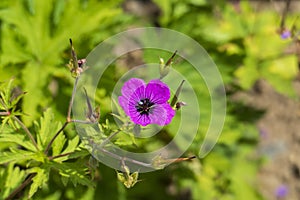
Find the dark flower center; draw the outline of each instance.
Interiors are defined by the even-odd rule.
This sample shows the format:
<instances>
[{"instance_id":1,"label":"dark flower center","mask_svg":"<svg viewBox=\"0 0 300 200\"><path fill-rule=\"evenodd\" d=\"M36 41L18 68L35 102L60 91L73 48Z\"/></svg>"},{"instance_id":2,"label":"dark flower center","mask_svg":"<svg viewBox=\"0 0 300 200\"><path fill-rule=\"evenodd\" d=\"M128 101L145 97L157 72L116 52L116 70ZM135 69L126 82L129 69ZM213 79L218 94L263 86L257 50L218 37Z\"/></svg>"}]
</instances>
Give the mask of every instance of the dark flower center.
<instances>
[{"instance_id":1,"label":"dark flower center","mask_svg":"<svg viewBox=\"0 0 300 200\"><path fill-rule=\"evenodd\" d=\"M138 101L137 105L135 107L138 112L142 115L147 114L145 115L149 115L149 114L151 107L155 104L149 100L151 99L146 98L144 99L140 99L142 100Z\"/></svg>"}]
</instances>

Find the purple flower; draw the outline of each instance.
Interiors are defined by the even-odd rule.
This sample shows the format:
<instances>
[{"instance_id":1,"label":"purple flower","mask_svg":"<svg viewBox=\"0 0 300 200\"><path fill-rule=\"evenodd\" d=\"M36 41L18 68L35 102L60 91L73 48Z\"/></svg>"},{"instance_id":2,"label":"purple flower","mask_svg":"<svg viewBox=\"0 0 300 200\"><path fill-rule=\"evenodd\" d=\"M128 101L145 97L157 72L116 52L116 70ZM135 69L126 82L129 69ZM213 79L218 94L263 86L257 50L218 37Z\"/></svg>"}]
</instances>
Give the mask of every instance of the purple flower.
<instances>
[{"instance_id":1,"label":"purple flower","mask_svg":"<svg viewBox=\"0 0 300 200\"><path fill-rule=\"evenodd\" d=\"M290 37L291 36L291 32L288 30L286 29L282 31L281 35L281 39L286 39Z\"/></svg>"},{"instance_id":2,"label":"purple flower","mask_svg":"<svg viewBox=\"0 0 300 200\"><path fill-rule=\"evenodd\" d=\"M276 197L278 198L282 198L286 196L288 192L288 190L287 186L283 185L280 185L276 190Z\"/></svg>"},{"instance_id":3,"label":"purple flower","mask_svg":"<svg viewBox=\"0 0 300 200\"><path fill-rule=\"evenodd\" d=\"M123 96L119 96L119 102L121 106L125 112L135 124L145 126L149 124L157 124L162 126L170 123L175 114L175 112L172 108L168 103L170 96L170 91L168 86L164 83L159 80L152 80L146 85L144 81L137 78L133 78L125 82L121 90Z\"/></svg>"}]
</instances>

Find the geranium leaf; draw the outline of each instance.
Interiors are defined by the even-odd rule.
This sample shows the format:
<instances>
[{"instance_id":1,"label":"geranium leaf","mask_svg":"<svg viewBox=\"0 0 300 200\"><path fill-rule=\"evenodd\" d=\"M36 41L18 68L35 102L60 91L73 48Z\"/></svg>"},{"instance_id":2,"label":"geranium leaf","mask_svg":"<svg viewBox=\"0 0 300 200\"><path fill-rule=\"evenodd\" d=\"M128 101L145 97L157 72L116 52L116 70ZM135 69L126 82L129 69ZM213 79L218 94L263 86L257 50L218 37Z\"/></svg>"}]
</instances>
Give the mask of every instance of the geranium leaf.
<instances>
[{"instance_id":1,"label":"geranium leaf","mask_svg":"<svg viewBox=\"0 0 300 200\"><path fill-rule=\"evenodd\" d=\"M51 109L47 109L44 113L43 117L40 118L40 122L35 122L36 127L37 131L40 134L37 134L37 142L40 148L43 149L46 147L52 138L54 136L61 126L61 124L60 123L55 121L54 116ZM59 136L58 142L56 142L56 147L55 145L56 150L61 149L64 144L63 139L64 136Z\"/></svg>"},{"instance_id":2,"label":"geranium leaf","mask_svg":"<svg viewBox=\"0 0 300 200\"><path fill-rule=\"evenodd\" d=\"M49 173L45 169L36 167L29 170L30 173L36 173L32 180L33 181L31 185L29 190L28 199L30 199L37 191L40 188L47 182L49 177Z\"/></svg>"},{"instance_id":3,"label":"geranium leaf","mask_svg":"<svg viewBox=\"0 0 300 200\"><path fill-rule=\"evenodd\" d=\"M95 185L95 183L90 180L87 176L88 169L81 160L76 161L78 162L72 163L65 163L67 162L61 163L53 162L52 161L51 166L54 167L59 170L59 174L60 173L62 177L62 181L65 181L66 183L66 178L71 181L74 185L75 186L78 184L87 185L85 186L90 186L90 187Z\"/></svg>"}]
</instances>

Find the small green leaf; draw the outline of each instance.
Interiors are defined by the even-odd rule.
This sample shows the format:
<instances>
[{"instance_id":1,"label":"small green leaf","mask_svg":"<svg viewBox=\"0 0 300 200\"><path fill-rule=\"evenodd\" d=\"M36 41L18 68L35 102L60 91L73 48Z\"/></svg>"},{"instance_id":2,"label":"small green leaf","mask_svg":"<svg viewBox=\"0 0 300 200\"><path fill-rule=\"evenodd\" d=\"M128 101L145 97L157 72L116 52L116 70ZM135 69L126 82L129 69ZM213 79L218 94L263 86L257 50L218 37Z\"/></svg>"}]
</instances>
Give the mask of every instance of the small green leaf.
<instances>
[{"instance_id":1,"label":"small green leaf","mask_svg":"<svg viewBox=\"0 0 300 200\"><path fill-rule=\"evenodd\" d=\"M11 151L9 152L0 152L0 164L4 164L10 162L19 162L29 160L36 159L37 157L36 153L30 151L20 150L10 148Z\"/></svg>"},{"instance_id":2,"label":"small green leaf","mask_svg":"<svg viewBox=\"0 0 300 200\"><path fill-rule=\"evenodd\" d=\"M131 188L139 181L138 178L139 173L138 172L130 173L129 168L126 166L124 166L125 172L117 172L117 176L118 180L124 184L126 188Z\"/></svg>"},{"instance_id":3,"label":"small green leaf","mask_svg":"<svg viewBox=\"0 0 300 200\"><path fill-rule=\"evenodd\" d=\"M68 144L66 148L63 152L63 153L74 152L77 148L80 140L78 135L75 136L75 137L70 140L68 140Z\"/></svg>"},{"instance_id":4,"label":"small green leaf","mask_svg":"<svg viewBox=\"0 0 300 200\"><path fill-rule=\"evenodd\" d=\"M54 141L52 145L52 154L53 156L58 155L62 152L64 146L66 141L65 135L63 134L59 134Z\"/></svg>"},{"instance_id":5,"label":"small green leaf","mask_svg":"<svg viewBox=\"0 0 300 200\"><path fill-rule=\"evenodd\" d=\"M25 178L25 171L20 169L17 165L16 167L13 163L9 163L5 168L0 171L0 184L1 186L0 199L5 199L14 189L18 187Z\"/></svg>"},{"instance_id":6,"label":"small green leaf","mask_svg":"<svg viewBox=\"0 0 300 200\"><path fill-rule=\"evenodd\" d=\"M80 184L92 187L96 184L90 180L86 175L87 175L88 169L85 165L81 160L78 160L74 163L70 163L62 162L64 163L51 162L51 166L59 170L59 174L60 173L62 177L62 182L63 180L66 184L67 183L69 179L74 185L75 187L78 183Z\"/></svg>"},{"instance_id":7,"label":"small green leaf","mask_svg":"<svg viewBox=\"0 0 300 200\"><path fill-rule=\"evenodd\" d=\"M136 146L136 143L134 135L131 133L126 133L122 132L117 136L119 137L115 140L114 144L120 146L132 146L132 145Z\"/></svg>"},{"instance_id":8,"label":"small green leaf","mask_svg":"<svg viewBox=\"0 0 300 200\"><path fill-rule=\"evenodd\" d=\"M89 153L83 152L85 151L78 148L79 141L79 137L77 134L73 139L69 140L68 139L68 144L66 148L62 151L60 151L54 152L55 148L54 144L53 147L53 156L56 156L60 154L71 153L70 155L61 157L60 158L56 158L55 161L60 162L62 162L68 159L75 158L87 155ZM77 151L75 150L78 149Z\"/></svg>"},{"instance_id":9,"label":"small green leaf","mask_svg":"<svg viewBox=\"0 0 300 200\"><path fill-rule=\"evenodd\" d=\"M32 144L30 140L28 140L26 135L24 134L19 134L15 133L13 134L0 134L0 143L2 142L6 143L4 142L14 143L19 145L27 149L27 150L34 151L32 152L36 151L36 149L34 145Z\"/></svg>"},{"instance_id":10,"label":"small green leaf","mask_svg":"<svg viewBox=\"0 0 300 200\"><path fill-rule=\"evenodd\" d=\"M44 113L43 117L40 118L40 123L36 122L35 123L38 134L37 135L37 142L40 149L44 149L48 144L52 138L57 132L61 126L61 124L60 123L55 121L54 119L54 115L51 109L47 109ZM64 136L58 136L60 137L58 142L56 144L56 151L58 151L58 149L62 148L62 144L64 139Z\"/></svg>"},{"instance_id":11,"label":"small green leaf","mask_svg":"<svg viewBox=\"0 0 300 200\"><path fill-rule=\"evenodd\" d=\"M29 170L30 173L36 173L36 174L32 180L33 181L30 187L29 193L28 196L29 199L36 193L39 188L42 188L43 185L45 185L49 178L49 175L45 169L40 168L36 167Z\"/></svg>"}]
</instances>

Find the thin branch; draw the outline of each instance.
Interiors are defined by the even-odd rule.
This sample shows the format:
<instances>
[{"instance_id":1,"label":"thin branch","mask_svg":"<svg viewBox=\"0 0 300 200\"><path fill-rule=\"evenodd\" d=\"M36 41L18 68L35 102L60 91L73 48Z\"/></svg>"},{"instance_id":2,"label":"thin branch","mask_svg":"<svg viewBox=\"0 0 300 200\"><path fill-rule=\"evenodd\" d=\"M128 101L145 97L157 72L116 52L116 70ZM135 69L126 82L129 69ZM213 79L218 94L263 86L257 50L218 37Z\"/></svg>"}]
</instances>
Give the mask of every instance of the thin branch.
<instances>
[{"instance_id":1,"label":"thin branch","mask_svg":"<svg viewBox=\"0 0 300 200\"><path fill-rule=\"evenodd\" d=\"M47 155L53 143L58 136L70 122L66 121L61 128L61 130L60 128L51 140L47 146L47 147L44 152L46 155Z\"/></svg>"},{"instance_id":2,"label":"thin branch","mask_svg":"<svg viewBox=\"0 0 300 200\"><path fill-rule=\"evenodd\" d=\"M10 112L0 112L1 117L2 116L6 116L10 115Z\"/></svg>"},{"instance_id":3,"label":"thin branch","mask_svg":"<svg viewBox=\"0 0 300 200\"><path fill-rule=\"evenodd\" d=\"M26 126L15 116L12 116L12 117L22 128L30 139L31 141L34 145L37 151L39 151L38 145L37 144L33 136Z\"/></svg>"},{"instance_id":4,"label":"thin branch","mask_svg":"<svg viewBox=\"0 0 300 200\"><path fill-rule=\"evenodd\" d=\"M6 200L10 200L14 198L15 196L16 195L20 192L29 184L30 184L31 180L37 175L35 174L31 174L21 185L17 188L6 198L4 199Z\"/></svg>"},{"instance_id":5,"label":"thin branch","mask_svg":"<svg viewBox=\"0 0 300 200\"><path fill-rule=\"evenodd\" d=\"M106 150L107 149L100 148L100 152L101 150L102 152L107 154L114 158L115 158L121 161L124 160L125 160L134 164L135 164L146 167L151 168L155 168L152 165L152 164L139 161L129 158L120 156L111 152Z\"/></svg>"},{"instance_id":6,"label":"thin branch","mask_svg":"<svg viewBox=\"0 0 300 200\"><path fill-rule=\"evenodd\" d=\"M75 152L69 152L67 153L62 154L55 156L51 156L50 155L49 160L54 160L54 159L62 157L67 156Z\"/></svg>"},{"instance_id":7,"label":"thin branch","mask_svg":"<svg viewBox=\"0 0 300 200\"><path fill-rule=\"evenodd\" d=\"M81 120L73 119L69 122L79 123L84 124L95 124L95 122L88 121L86 120Z\"/></svg>"}]
</instances>

